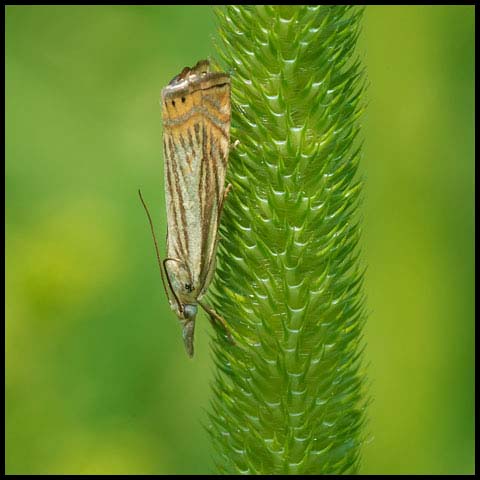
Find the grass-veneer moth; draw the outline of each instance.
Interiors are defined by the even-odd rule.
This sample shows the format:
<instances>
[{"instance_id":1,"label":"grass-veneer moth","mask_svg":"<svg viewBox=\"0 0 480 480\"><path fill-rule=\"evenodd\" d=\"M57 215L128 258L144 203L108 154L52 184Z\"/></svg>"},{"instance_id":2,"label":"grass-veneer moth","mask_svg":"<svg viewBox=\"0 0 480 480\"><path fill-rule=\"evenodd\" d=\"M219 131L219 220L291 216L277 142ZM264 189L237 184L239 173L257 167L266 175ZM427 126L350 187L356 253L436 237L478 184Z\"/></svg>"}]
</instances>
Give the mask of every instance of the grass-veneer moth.
<instances>
[{"instance_id":1,"label":"grass-veneer moth","mask_svg":"<svg viewBox=\"0 0 480 480\"><path fill-rule=\"evenodd\" d=\"M152 231L162 279L170 305L183 326L183 337L187 353L192 358L194 351L194 333L198 304L206 311L212 323L220 326L232 344L233 340L225 321L214 309L201 301L214 275L216 253L219 236L219 226L224 203L231 185L225 188L225 181L230 143L229 135L231 114L230 99L230 76L225 72L210 72L209 60L201 60L193 68L185 67L162 91L164 171L167 215L167 257L161 261L150 215L140 192L140 197L147 213Z\"/></svg>"}]
</instances>

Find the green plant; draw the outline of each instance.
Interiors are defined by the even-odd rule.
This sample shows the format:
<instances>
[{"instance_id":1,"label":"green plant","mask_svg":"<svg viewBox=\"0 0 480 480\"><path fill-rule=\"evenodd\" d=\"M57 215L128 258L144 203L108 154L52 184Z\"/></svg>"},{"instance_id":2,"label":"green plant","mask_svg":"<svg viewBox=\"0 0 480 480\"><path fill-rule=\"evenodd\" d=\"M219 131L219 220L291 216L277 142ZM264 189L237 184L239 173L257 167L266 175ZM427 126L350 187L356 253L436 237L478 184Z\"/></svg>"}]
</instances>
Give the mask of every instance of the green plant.
<instances>
[{"instance_id":1,"label":"green plant","mask_svg":"<svg viewBox=\"0 0 480 480\"><path fill-rule=\"evenodd\" d=\"M210 300L231 326L237 345L231 347L219 333L213 344L216 367L210 431L219 455L217 464L221 472L260 474L326 474L355 472L358 464L365 399L361 369L361 331L365 316L363 307L362 274L358 259L359 228L357 215L361 182L355 177L360 155L358 118L362 110L362 74L354 52L362 10L345 6L230 6L218 11L221 57L232 74L232 140L240 140L240 146L231 152L228 177L233 187L223 215L217 272Z\"/></svg>"}]
</instances>

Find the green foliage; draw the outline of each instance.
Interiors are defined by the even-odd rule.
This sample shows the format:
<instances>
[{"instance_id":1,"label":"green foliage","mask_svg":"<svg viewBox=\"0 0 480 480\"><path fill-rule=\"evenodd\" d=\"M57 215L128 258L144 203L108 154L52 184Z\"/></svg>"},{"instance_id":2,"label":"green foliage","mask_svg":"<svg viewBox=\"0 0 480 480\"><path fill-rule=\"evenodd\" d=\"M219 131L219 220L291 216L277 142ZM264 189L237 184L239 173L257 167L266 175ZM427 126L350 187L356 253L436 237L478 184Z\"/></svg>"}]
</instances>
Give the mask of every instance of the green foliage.
<instances>
[{"instance_id":1,"label":"green foliage","mask_svg":"<svg viewBox=\"0 0 480 480\"><path fill-rule=\"evenodd\" d=\"M241 140L238 148L231 152L228 179L234 185L224 212L216 278L211 296L215 306L231 326L237 345L229 346L220 334L213 344L216 365L210 429L219 454L218 466L222 472L260 474L326 474L355 472L358 464L364 406L363 377L360 370L361 332L364 318L361 269L358 260L359 225L356 217L361 184L355 177L360 155L358 118L361 112L362 75L354 52L362 10L343 6L231 6L218 11L219 31L223 46L220 53L232 77L232 140Z\"/></svg>"}]
</instances>

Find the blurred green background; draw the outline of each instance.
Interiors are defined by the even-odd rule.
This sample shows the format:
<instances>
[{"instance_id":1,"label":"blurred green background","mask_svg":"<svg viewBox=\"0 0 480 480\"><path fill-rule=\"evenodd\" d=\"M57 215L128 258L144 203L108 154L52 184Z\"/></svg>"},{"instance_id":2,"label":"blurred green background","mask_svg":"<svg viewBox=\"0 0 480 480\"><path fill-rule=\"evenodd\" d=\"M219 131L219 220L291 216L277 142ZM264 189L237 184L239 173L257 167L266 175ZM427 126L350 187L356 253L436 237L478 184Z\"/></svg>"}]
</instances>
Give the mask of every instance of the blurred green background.
<instances>
[{"instance_id":1,"label":"blurred green background","mask_svg":"<svg viewBox=\"0 0 480 480\"><path fill-rule=\"evenodd\" d=\"M140 186L155 218L162 247L165 234L159 94L162 87L186 65L213 54L214 15L209 7L175 6L68 7L7 6L6 15L6 469L8 474L82 473L193 474L214 472L211 445L201 423L206 423L213 367L208 348L210 326L202 315L197 330L196 355L192 362L185 354L178 322L170 311L160 281L148 225L136 193ZM369 313L365 334L371 404L361 473L474 473L474 7L397 7L367 7L358 51L369 73L368 108L363 120L365 143L362 172L366 177L363 244Z\"/></svg>"}]
</instances>

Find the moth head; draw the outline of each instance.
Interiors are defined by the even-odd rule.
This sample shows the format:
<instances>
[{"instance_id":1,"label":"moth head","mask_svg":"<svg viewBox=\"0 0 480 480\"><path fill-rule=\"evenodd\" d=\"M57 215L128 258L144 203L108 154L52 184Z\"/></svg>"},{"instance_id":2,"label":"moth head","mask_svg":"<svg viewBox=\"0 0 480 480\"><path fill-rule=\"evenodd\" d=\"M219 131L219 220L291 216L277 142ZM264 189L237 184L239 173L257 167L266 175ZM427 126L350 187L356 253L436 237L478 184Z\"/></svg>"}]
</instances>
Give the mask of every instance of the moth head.
<instances>
[{"instance_id":1,"label":"moth head","mask_svg":"<svg viewBox=\"0 0 480 480\"><path fill-rule=\"evenodd\" d=\"M190 322L194 322L198 311L198 309L197 305L193 304L187 304L183 306L183 314L185 319L187 323Z\"/></svg>"}]
</instances>

